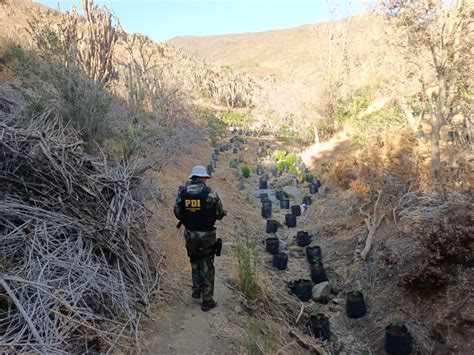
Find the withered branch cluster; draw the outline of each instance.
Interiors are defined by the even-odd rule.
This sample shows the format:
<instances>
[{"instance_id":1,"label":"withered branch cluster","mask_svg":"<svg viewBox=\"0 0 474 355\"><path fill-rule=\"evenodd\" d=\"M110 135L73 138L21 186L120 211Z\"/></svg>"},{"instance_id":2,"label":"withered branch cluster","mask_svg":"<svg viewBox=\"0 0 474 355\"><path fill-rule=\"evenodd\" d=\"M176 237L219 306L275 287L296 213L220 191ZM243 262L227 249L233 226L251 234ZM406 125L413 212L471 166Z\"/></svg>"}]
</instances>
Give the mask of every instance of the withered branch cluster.
<instances>
[{"instance_id":1,"label":"withered branch cluster","mask_svg":"<svg viewBox=\"0 0 474 355\"><path fill-rule=\"evenodd\" d=\"M161 275L158 269L159 263L146 240L146 223L151 215L142 203L134 199L132 191L139 181L132 165L109 166L105 159L100 160L85 153L76 132L66 127L50 112L37 116L28 124L19 125L17 118L13 121L9 112L0 112L0 349L5 352L54 353L98 351L111 350L127 342L131 337L136 340L141 316L147 312L151 299L158 295Z\"/></svg>"}]
</instances>

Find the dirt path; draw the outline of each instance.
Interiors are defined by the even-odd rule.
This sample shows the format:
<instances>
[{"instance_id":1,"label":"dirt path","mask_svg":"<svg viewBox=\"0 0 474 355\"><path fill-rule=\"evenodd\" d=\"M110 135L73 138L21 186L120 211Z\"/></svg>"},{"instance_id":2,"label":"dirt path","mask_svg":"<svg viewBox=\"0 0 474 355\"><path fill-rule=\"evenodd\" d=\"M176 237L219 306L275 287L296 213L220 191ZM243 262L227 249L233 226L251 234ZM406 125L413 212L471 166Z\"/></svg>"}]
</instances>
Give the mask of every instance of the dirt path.
<instances>
[{"instance_id":1,"label":"dirt path","mask_svg":"<svg viewBox=\"0 0 474 355\"><path fill-rule=\"evenodd\" d=\"M228 211L228 215L222 222L218 222L218 235L224 239L224 248L222 257L216 258L215 298L218 303L218 307L206 313L201 311L199 302L191 298L191 274L187 259L183 253L184 247L181 238L182 232L177 236L175 231L168 226L171 241L180 238L176 247L177 255L172 256L180 259L178 269L173 276L176 280L177 296L173 298L168 307L155 312L157 316L154 320L145 322L144 330L140 336L146 346L142 349L144 354L220 354L224 353L229 354L241 353L246 340L245 328L246 324L246 318L242 311L238 295L232 290L228 280L234 276L235 261L229 251L233 240L232 233L235 224L244 218L249 224L262 224L256 201L248 200L246 192L239 192L236 188L237 178L235 171L228 168L229 162L236 155L229 152L220 154L217 170L210 181L209 185L217 190L224 204L224 208ZM173 190L176 190L179 181L185 177L191 166L192 161L183 161L175 175L181 174L181 177L176 176ZM252 142L243 154L249 162L254 155L256 142ZM201 160L209 159L211 150L201 153ZM248 181L246 185L247 192L251 188L252 182Z\"/></svg>"},{"instance_id":2,"label":"dirt path","mask_svg":"<svg viewBox=\"0 0 474 355\"><path fill-rule=\"evenodd\" d=\"M276 272L271 266L271 256L260 246L259 263L263 275L270 280L276 289L285 290L289 281L310 276L303 248L296 246L294 239L296 231L317 229L317 241L322 250L326 273L332 285L330 300L327 304L311 302L306 304L307 310L318 306L331 321L331 341L327 343L318 342L306 331L303 320L298 324L294 324L293 319L297 319L299 308L295 306L288 325L279 324L272 313L257 325L257 333L273 327L277 332L277 338L272 340L276 346L271 353L284 354L309 354L289 334L292 329L308 344L313 345L322 353L355 354L366 353L383 354L384 345L383 330L395 315L402 314L409 315L410 324L419 342L427 339L426 329L421 327L419 309L416 303L404 301L404 296L392 278L390 269L385 269L381 257L386 253L398 251L400 244L397 232L386 226L381 227L376 238L378 243L367 263L361 263L354 258L354 250L357 244L357 236L364 231L356 209L357 203L351 190L339 190L330 185L313 197L313 204L298 220L298 229L281 228L278 233L288 247L290 257L287 270ZM229 152L220 155L217 170L210 181L210 186L217 189L229 214L223 221L218 223L218 234L225 242L222 256L216 259L215 297L219 306L207 313L200 311L200 304L191 298L191 273L181 234L177 235L174 216L171 211L176 195L177 186L183 183L188 171L198 162L207 164L211 155L211 147L182 158L179 163L159 178L160 188L164 191L163 204L158 212L161 221L157 227L157 246L166 252L166 262L167 280L173 280L173 285L165 285L173 296L168 304L159 303L159 309L152 312L155 318L146 322L139 336L143 343L142 354L230 354L249 353L249 340L252 335L252 315L245 310L238 293L233 291L230 280L236 280L236 258L232 253L233 234L244 221L257 233L265 231L265 221L261 218L259 201L251 196L252 190L257 186L258 178L254 173L245 183L245 191L238 191L236 187L238 176L236 171L228 168L229 160L238 156ZM356 281L361 283L368 301L368 316L360 319L348 319L345 312L345 293ZM255 166L255 152L259 141L249 139L248 151L243 153L250 166ZM285 212L275 208L273 218L283 222ZM329 160L337 153L329 149L321 154ZM298 185L300 192L306 194L307 186ZM264 235L254 236L263 242ZM263 346L260 351L267 354L267 348ZM299 203L300 199L295 198L291 203ZM467 349L470 343L465 341Z\"/></svg>"},{"instance_id":3,"label":"dirt path","mask_svg":"<svg viewBox=\"0 0 474 355\"><path fill-rule=\"evenodd\" d=\"M145 354L212 354L223 353L224 348L226 353L238 353L243 340L240 333L240 328L237 324L233 324L237 315L234 310L238 303L236 296L229 288L225 286L221 271L225 265L218 259L216 263L217 275L215 289L215 298L218 302L218 307L206 313L201 311L199 302L192 300L189 294L184 294L182 299L175 299L167 310L159 316L147 333L144 338L146 346Z\"/></svg>"}]
</instances>

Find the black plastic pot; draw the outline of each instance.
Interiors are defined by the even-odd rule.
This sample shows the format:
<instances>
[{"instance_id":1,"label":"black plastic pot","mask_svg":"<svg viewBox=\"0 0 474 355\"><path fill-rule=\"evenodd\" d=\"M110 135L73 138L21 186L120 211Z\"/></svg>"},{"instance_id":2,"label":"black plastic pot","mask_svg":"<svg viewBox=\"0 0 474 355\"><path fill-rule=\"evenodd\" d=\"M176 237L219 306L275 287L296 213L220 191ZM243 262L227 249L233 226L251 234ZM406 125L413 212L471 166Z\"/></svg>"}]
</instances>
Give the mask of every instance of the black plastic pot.
<instances>
[{"instance_id":1,"label":"black plastic pot","mask_svg":"<svg viewBox=\"0 0 474 355\"><path fill-rule=\"evenodd\" d=\"M272 202L269 200L264 200L266 201L262 201L262 207L270 208L271 211L272 207Z\"/></svg>"},{"instance_id":2,"label":"black plastic pot","mask_svg":"<svg viewBox=\"0 0 474 355\"><path fill-rule=\"evenodd\" d=\"M447 134L447 141L449 142L453 142L455 139L455 132L453 131L448 131Z\"/></svg>"},{"instance_id":3,"label":"black plastic pot","mask_svg":"<svg viewBox=\"0 0 474 355\"><path fill-rule=\"evenodd\" d=\"M260 200L261 202L268 201L269 201L269 198L268 193L260 193Z\"/></svg>"},{"instance_id":4,"label":"black plastic pot","mask_svg":"<svg viewBox=\"0 0 474 355\"><path fill-rule=\"evenodd\" d=\"M312 264L310 268L311 276L312 281L316 284L323 282L328 281L323 264L319 262L320 263Z\"/></svg>"},{"instance_id":5,"label":"black plastic pot","mask_svg":"<svg viewBox=\"0 0 474 355\"><path fill-rule=\"evenodd\" d=\"M218 159L218 155L214 153L213 155L212 153L212 160L217 161Z\"/></svg>"},{"instance_id":6,"label":"black plastic pot","mask_svg":"<svg viewBox=\"0 0 474 355\"><path fill-rule=\"evenodd\" d=\"M277 177L281 177L282 176L282 172L279 170L277 170L276 178Z\"/></svg>"},{"instance_id":7,"label":"black plastic pot","mask_svg":"<svg viewBox=\"0 0 474 355\"><path fill-rule=\"evenodd\" d=\"M234 138L230 138L230 141L229 139L230 143L234 143L235 139Z\"/></svg>"},{"instance_id":8,"label":"black plastic pot","mask_svg":"<svg viewBox=\"0 0 474 355\"><path fill-rule=\"evenodd\" d=\"M308 205L308 206L312 204L312 200L310 196L304 196L303 199L302 203Z\"/></svg>"},{"instance_id":9,"label":"black plastic pot","mask_svg":"<svg viewBox=\"0 0 474 355\"><path fill-rule=\"evenodd\" d=\"M314 264L321 260L322 257L321 252L320 246L315 246L311 247L306 247L305 251L307 260L310 264Z\"/></svg>"},{"instance_id":10,"label":"black plastic pot","mask_svg":"<svg viewBox=\"0 0 474 355\"><path fill-rule=\"evenodd\" d=\"M270 205L270 207L266 206L262 206L261 213L262 217L266 219L269 218L271 218L272 214L272 210Z\"/></svg>"},{"instance_id":11,"label":"black plastic pot","mask_svg":"<svg viewBox=\"0 0 474 355\"><path fill-rule=\"evenodd\" d=\"M212 165L207 165L207 166L206 170L209 176L212 176Z\"/></svg>"},{"instance_id":12,"label":"black plastic pot","mask_svg":"<svg viewBox=\"0 0 474 355\"><path fill-rule=\"evenodd\" d=\"M270 253L270 254L274 254L278 253L279 247L279 239L275 237L271 237L266 239L266 251Z\"/></svg>"},{"instance_id":13,"label":"black plastic pot","mask_svg":"<svg viewBox=\"0 0 474 355\"><path fill-rule=\"evenodd\" d=\"M386 327L385 332L384 349L388 354L395 355L410 355L412 352L412 337L405 325L400 326L390 325Z\"/></svg>"},{"instance_id":14,"label":"black plastic pot","mask_svg":"<svg viewBox=\"0 0 474 355\"><path fill-rule=\"evenodd\" d=\"M311 299L312 295L312 290L314 285L312 281L308 280L301 279L296 281L295 281L292 288L292 292L302 301L305 302Z\"/></svg>"},{"instance_id":15,"label":"black plastic pot","mask_svg":"<svg viewBox=\"0 0 474 355\"><path fill-rule=\"evenodd\" d=\"M314 179L313 175L309 174L306 174L305 178L306 182L311 183L309 184L313 183Z\"/></svg>"},{"instance_id":16,"label":"black plastic pot","mask_svg":"<svg viewBox=\"0 0 474 355\"><path fill-rule=\"evenodd\" d=\"M291 211L293 215L297 216L301 216L301 210L300 205L295 205L291 206Z\"/></svg>"},{"instance_id":17,"label":"black plastic pot","mask_svg":"<svg viewBox=\"0 0 474 355\"><path fill-rule=\"evenodd\" d=\"M319 187L314 183L313 183L309 185L309 190L310 194L314 194L318 192Z\"/></svg>"},{"instance_id":18,"label":"black plastic pot","mask_svg":"<svg viewBox=\"0 0 474 355\"><path fill-rule=\"evenodd\" d=\"M225 150L225 146L221 146L220 148L219 146L219 151L222 152L226 151Z\"/></svg>"},{"instance_id":19,"label":"black plastic pot","mask_svg":"<svg viewBox=\"0 0 474 355\"><path fill-rule=\"evenodd\" d=\"M219 154L219 149L217 148L214 149L214 154L217 155Z\"/></svg>"},{"instance_id":20,"label":"black plastic pot","mask_svg":"<svg viewBox=\"0 0 474 355\"><path fill-rule=\"evenodd\" d=\"M288 173L289 169L288 165L285 165L283 171L286 173Z\"/></svg>"},{"instance_id":21,"label":"black plastic pot","mask_svg":"<svg viewBox=\"0 0 474 355\"><path fill-rule=\"evenodd\" d=\"M329 318L324 315L320 314L321 315L311 315L310 318L310 325L311 331L314 337L321 340L325 341L329 341L330 339L330 327Z\"/></svg>"},{"instance_id":22,"label":"black plastic pot","mask_svg":"<svg viewBox=\"0 0 474 355\"><path fill-rule=\"evenodd\" d=\"M289 199L285 198L280 200L280 208L283 209L289 209L290 207L290 203Z\"/></svg>"},{"instance_id":23,"label":"black plastic pot","mask_svg":"<svg viewBox=\"0 0 474 355\"><path fill-rule=\"evenodd\" d=\"M242 163L244 162L244 157L240 156L239 158L239 162Z\"/></svg>"},{"instance_id":24,"label":"black plastic pot","mask_svg":"<svg viewBox=\"0 0 474 355\"><path fill-rule=\"evenodd\" d=\"M366 306L363 294L360 292L355 293L353 292L348 292L346 300L346 313L349 318L356 319L365 316L366 312Z\"/></svg>"},{"instance_id":25,"label":"black plastic pot","mask_svg":"<svg viewBox=\"0 0 474 355\"><path fill-rule=\"evenodd\" d=\"M288 258L288 254L284 253L278 253L273 255L272 266L279 270L284 270L287 268Z\"/></svg>"},{"instance_id":26,"label":"black plastic pot","mask_svg":"<svg viewBox=\"0 0 474 355\"><path fill-rule=\"evenodd\" d=\"M277 221L272 219L268 219L266 222L266 233L276 233L278 229L278 223Z\"/></svg>"},{"instance_id":27,"label":"black plastic pot","mask_svg":"<svg viewBox=\"0 0 474 355\"><path fill-rule=\"evenodd\" d=\"M216 171L214 170L212 162L208 165L207 164L207 169L211 171L212 172Z\"/></svg>"},{"instance_id":28,"label":"black plastic pot","mask_svg":"<svg viewBox=\"0 0 474 355\"><path fill-rule=\"evenodd\" d=\"M304 231L298 231L296 237L296 242L298 246L303 247L307 246L311 241L308 232Z\"/></svg>"},{"instance_id":29,"label":"black plastic pot","mask_svg":"<svg viewBox=\"0 0 474 355\"><path fill-rule=\"evenodd\" d=\"M233 169L236 169L238 166L238 162L234 160L231 160L229 163L229 167Z\"/></svg>"},{"instance_id":30,"label":"black plastic pot","mask_svg":"<svg viewBox=\"0 0 474 355\"><path fill-rule=\"evenodd\" d=\"M292 228L296 227L296 216L292 214L285 214L285 224L288 228Z\"/></svg>"},{"instance_id":31,"label":"black plastic pot","mask_svg":"<svg viewBox=\"0 0 474 355\"><path fill-rule=\"evenodd\" d=\"M257 175L263 175L264 172L263 167L259 166L258 167L257 165L256 170Z\"/></svg>"},{"instance_id":32,"label":"black plastic pot","mask_svg":"<svg viewBox=\"0 0 474 355\"><path fill-rule=\"evenodd\" d=\"M280 200L285 199L287 198L285 193L282 191L276 191L276 193L275 194L277 199Z\"/></svg>"},{"instance_id":33,"label":"black plastic pot","mask_svg":"<svg viewBox=\"0 0 474 355\"><path fill-rule=\"evenodd\" d=\"M278 170L277 168L273 168L271 169L272 175L273 177L277 177L278 175Z\"/></svg>"},{"instance_id":34,"label":"black plastic pot","mask_svg":"<svg viewBox=\"0 0 474 355\"><path fill-rule=\"evenodd\" d=\"M321 185L321 181L318 179L314 181L314 183L318 188L319 190L319 187L323 186Z\"/></svg>"},{"instance_id":35,"label":"black plastic pot","mask_svg":"<svg viewBox=\"0 0 474 355\"><path fill-rule=\"evenodd\" d=\"M214 159L211 163L212 166L215 171L216 166L217 168L217 163Z\"/></svg>"},{"instance_id":36,"label":"black plastic pot","mask_svg":"<svg viewBox=\"0 0 474 355\"><path fill-rule=\"evenodd\" d=\"M267 179L260 178L259 183L259 189L266 189L268 188Z\"/></svg>"}]
</instances>

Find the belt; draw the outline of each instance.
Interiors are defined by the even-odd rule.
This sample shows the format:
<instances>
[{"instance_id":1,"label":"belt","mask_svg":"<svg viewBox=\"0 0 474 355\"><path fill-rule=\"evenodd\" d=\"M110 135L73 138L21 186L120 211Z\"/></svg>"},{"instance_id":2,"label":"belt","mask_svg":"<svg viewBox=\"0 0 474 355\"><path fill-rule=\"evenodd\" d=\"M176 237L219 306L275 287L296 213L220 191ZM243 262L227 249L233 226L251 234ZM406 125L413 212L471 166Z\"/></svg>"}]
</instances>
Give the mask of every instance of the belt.
<instances>
[{"instance_id":1,"label":"belt","mask_svg":"<svg viewBox=\"0 0 474 355\"><path fill-rule=\"evenodd\" d=\"M214 227L211 227L207 228L197 229L193 229L185 228L189 231L196 232L209 232L214 231L217 229Z\"/></svg>"}]
</instances>

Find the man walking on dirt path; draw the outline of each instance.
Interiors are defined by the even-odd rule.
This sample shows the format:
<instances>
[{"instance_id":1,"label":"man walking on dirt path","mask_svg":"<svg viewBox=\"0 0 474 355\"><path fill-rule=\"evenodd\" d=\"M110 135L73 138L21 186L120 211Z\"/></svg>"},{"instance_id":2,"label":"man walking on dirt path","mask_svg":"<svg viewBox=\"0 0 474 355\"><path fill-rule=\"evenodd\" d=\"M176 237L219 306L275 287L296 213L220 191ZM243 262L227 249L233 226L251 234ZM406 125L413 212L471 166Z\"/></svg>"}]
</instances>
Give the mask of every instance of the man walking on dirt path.
<instances>
[{"instance_id":1,"label":"man walking on dirt path","mask_svg":"<svg viewBox=\"0 0 474 355\"><path fill-rule=\"evenodd\" d=\"M179 219L178 228L184 223L185 229L184 236L186 243L187 253L191 263L192 269L192 297L196 299L202 299L201 309L206 312L215 307L218 303L213 299L215 270L214 267L214 255L219 256L222 245L221 239L216 239L216 229L214 226L216 220L222 220L226 214L221 201L216 191L205 185L207 181L210 178L204 166L197 165L193 167L191 175L189 176L190 182L179 194L174 207L174 213L177 219Z\"/></svg>"}]
</instances>

